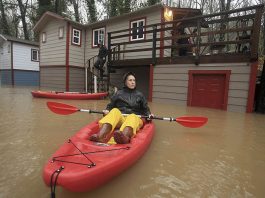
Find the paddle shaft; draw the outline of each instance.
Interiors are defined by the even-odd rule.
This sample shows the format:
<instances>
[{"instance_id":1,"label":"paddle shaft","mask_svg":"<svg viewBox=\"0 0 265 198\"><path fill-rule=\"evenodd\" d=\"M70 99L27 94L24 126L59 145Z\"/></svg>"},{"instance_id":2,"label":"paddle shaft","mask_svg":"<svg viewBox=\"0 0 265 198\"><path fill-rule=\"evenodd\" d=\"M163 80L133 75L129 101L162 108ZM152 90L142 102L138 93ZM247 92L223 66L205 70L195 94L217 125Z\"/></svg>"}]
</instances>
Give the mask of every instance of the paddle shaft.
<instances>
[{"instance_id":1,"label":"paddle shaft","mask_svg":"<svg viewBox=\"0 0 265 198\"><path fill-rule=\"evenodd\" d=\"M77 111L90 113L105 114L101 111L98 111L86 109L80 109Z\"/></svg>"},{"instance_id":2,"label":"paddle shaft","mask_svg":"<svg viewBox=\"0 0 265 198\"><path fill-rule=\"evenodd\" d=\"M169 121L173 121L177 120L171 117L167 118L165 117L161 117L151 116L151 117L143 115L137 115L138 117L143 118L147 118L161 120ZM101 114L105 114L101 111L98 111L86 109L79 109L80 112L94 113ZM128 116L130 114L121 114L124 116Z\"/></svg>"}]
</instances>

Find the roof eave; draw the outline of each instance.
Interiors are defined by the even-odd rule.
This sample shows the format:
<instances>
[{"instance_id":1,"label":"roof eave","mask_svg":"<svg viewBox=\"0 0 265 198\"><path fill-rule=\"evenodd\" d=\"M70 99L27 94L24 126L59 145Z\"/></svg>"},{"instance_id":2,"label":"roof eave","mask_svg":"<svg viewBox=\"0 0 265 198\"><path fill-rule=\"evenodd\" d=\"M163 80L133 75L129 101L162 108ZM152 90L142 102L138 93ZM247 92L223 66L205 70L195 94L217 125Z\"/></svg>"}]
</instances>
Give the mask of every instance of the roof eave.
<instances>
[{"instance_id":1,"label":"roof eave","mask_svg":"<svg viewBox=\"0 0 265 198\"><path fill-rule=\"evenodd\" d=\"M46 20L51 17L52 18L54 18L60 20L64 20L64 17L61 16L56 14L49 11L46 11L41 17L38 21L33 28L33 31L38 32L40 31L42 27L46 24Z\"/></svg>"},{"instance_id":2,"label":"roof eave","mask_svg":"<svg viewBox=\"0 0 265 198\"><path fill-rule=\"evenodd\" d=\"M5 37L3 36L5 35L0 34L0 37L5 41L9 40Z\"/></svg>"},{"instance_id":3,"label":"roof eave","mask_svg":"<svg viewBox=\"0 0 265 198\"><path fill-rule=\"evenodd\" d=\"M139 9L133 12L126 13L121 15L112 17L110 18L95 22L84 25L86 27L92 27L98 25L102 23L106 23L111 21L116 20L120 18L122 18L133 15L137 14L139 11L139 13L145 11L155 9L160 9L166 6L162 5L163 4L155 4L157 5L150 6L145 8Z\"/></svg>"}]
</instances>

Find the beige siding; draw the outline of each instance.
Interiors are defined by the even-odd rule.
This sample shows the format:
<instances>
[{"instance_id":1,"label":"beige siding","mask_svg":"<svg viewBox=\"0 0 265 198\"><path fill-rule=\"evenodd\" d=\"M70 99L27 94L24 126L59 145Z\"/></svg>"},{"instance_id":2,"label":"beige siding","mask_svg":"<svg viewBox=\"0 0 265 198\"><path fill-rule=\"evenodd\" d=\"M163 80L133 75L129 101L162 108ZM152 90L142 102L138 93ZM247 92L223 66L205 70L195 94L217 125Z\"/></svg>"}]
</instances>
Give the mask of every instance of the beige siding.
<instances>
[{"instance_id":1,"label":"beige siding","mask_svg":"<svg viewBox=\"0 0 265 198\"><path fill-rule=\"evenodd\" d=\"M81 30L81 46L73 45L72 42L72 26L70 29L70 39L69 56L69 65L73 66L77 66L84 67L84 57L85 35L85 31L80 29L81 28L77 28L75 29Z\"/></svg>"},{"instance_id":2,"label":"beige siding","mask_svg":"<svg viewBox=\"0 0 265 198\"><path fill-rule=\"evenodd\" d=\"M69 84L70 88L69 86L70 91L81 91L79 92L85 91L85 72L83 68L74 68L70 67L69 76Z\"/></svg>"},{"instance_id":3,"label":"beige siding","mask_svg":"<svg viewBox=\"0 0 265 198\"><path fill-rule=\"evenodd\" d=\"M66 49L66 38L67 26L65 21L57 20L52 20L54 21L50 21L40 33L40 66L57 65L65 65ZM59 27L64 27L64 35L62 39L59 39L58 35ZM41 40L42 32L46 32L47 41L43 44Z\"/></svg>"},{"instance_id":4,"label":"beige siding","mask_svg":"<svg viewBox=\"0 0 265 198\"><path fill-rule=\"evenodd\" d=\"M161 9L156 9L158 10L147 13L144 12L140 14L140 13L130 15L130 17L127 16L122 19L121 19L114 21L109 22L109 23L93 27L89 27L87 30L86 55L86 60L98 54L98 48L92 48L92 30L96 28L106 27L106 38L107 40L107 33L119 30L125 29L129 29L130 25L130 21L134 19L145 18L146 18L146 25L148 25L161 22ZM139 52L129 53L125 54L121 54L121 59L132 59L147 58L151 58L152 56L152 51L143 52L145 51L141 51ZM143 49L144 48L152 48L152 41L147 43L131 44L120 45L121 50L129 50L139 48ZM114 40L113 38L112 43L127 42L129 41L129 36L127 37L119 38ZM150 33L146 35L146 39L148 39L152 38L152 33ZM128 34L130 32L124 32L120 34ZM161 43L157 42L157 46L159 47ZM105 43L107 46L108 41L106 40ZM159 50L157 50L157 55L159 54ZM153 28L150 28L146 30L149 30ZM115 34L115 36L119 35L119 34ZM112 48L114 47L113 45Z\"/></svg>"},{"instance_id":5,"label":"beige siding","mask_svg":"<svg viewBox=\"0 0 265 198\"><path fill-rule=\"evenodd\" d=\"M40 77L41 81L40 82L40 86L45 89L61 91L64 91L66 88L66 68L63 66L59 67L41 67ZM85 89L85 78L84 69L81 68L71 67L69 69L69 91L84 91Z\"/></svg>"},{"instance_id":6,"label":"beige siding","mask_svg":"<svg viewBox=\"0 0 265 198\"><path fill-rule=\"evenodd\" d=\"M66 68L64 67L50 67L44 68L46 67L41 67L40 70L40 86L45 89L52 90L60 91L64 91L66 87Z\"/></svg>"},{"instance_id":7,"label":"beige siding","mask_svg":"<svg viewBox=\"0 0 265 198\"><path fill-rule=\"evenodd\" d=\"M228 100L228 111L235 111L244 112L246 111L247 101L249 86L250 65L246 63L233 63L229 64L202 64L198 66L191 65L158 65L154 67L153 99L154 102L165 102L180 105L187 104L188 82L188 74L189 70L231 70L231 74L229 83Z\"/></svg>"},{"instance_id":8,"label":"beige siding","mask_svg":"<svg viewBox=\"0 0 265 198\"><path fill-rule=\"evenodd\" d=\"M85 48L86 46L85 51L85 60L87 60L97 55L98 53L98 48L92 48L92 28L88 28L86 32L86 41ZM105 41L105 45L107 46L107 41ZM98 28L102 27L103 26L99 26Z\"/></svg>"}]
</instances>

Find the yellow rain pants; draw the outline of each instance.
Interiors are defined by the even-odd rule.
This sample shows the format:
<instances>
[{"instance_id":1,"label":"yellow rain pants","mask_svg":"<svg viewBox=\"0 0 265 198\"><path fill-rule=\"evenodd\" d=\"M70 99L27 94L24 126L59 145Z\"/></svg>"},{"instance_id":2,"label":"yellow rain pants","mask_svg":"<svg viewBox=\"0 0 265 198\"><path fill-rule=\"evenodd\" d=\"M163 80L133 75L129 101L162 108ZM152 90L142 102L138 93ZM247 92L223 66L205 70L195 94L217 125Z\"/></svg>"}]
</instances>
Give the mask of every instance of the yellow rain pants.
<instances>
[{"instance_id":1,"label":"yellow rain pants","mask_svg":"<svg viewBox=\"0 0 265 198\"><path fill-rule=\"evenodd\" d=\"M131 114L125 117L126 116L123 116L119 109L115 108L113 108L107 115L102 118L99 122L100 128L103 124L107 123L111 125L112 127L111 133L115 128L120 128L120 131L123 131L125 127L131 127L133 130L134 135L136 134L139 129L143 126L143 121L137 115L133 114ZM114 138L112 137L108 143L111 144L115 144Z\"/></svg>"}]
</instances>

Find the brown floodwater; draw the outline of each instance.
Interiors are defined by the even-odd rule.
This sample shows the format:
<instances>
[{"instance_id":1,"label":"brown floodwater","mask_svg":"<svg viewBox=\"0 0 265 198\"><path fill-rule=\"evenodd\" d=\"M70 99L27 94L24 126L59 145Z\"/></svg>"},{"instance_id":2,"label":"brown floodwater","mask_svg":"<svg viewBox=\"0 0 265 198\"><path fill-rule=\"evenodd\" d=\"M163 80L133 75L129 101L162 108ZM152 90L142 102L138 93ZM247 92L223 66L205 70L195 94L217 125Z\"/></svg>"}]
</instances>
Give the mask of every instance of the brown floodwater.
<instances>
[{"instance_id":1,"label":"brown floodwater","mask_svg":"<svg viewBox=\"0 0 265 198\"><path fill-rule=\"evenodd\" d=\"M205 126L198 128L186 128L175 122L155 121L156 131L152 144L143 157L133 166L105 185L90 192L78 193L70 192L60 187L56 187L56 198L85 198L89 197L98 198L106 197L125 198L143 198L207 197L216 198L233 197L238 198L265 197L265 115L228 112L219 110L153 103L149 103L153 113L159 116L171 116L175 117L186 115L208 116L209 122ZM32 198L50 198L50 189L44 183L42 179L42 170L45 163L52 154L70 137L85 125L101 115L82 113L76 113L66 116L54 114L46 108L46 102L51 100L33 98L29 92L34 88L24 88L0 87L0 155L1 159L0 178L0 198L19 198L23 197ZM57 101L87 109L104 109L109 100L91 101L58 100Z\"/></svg>"}]
</instances>

